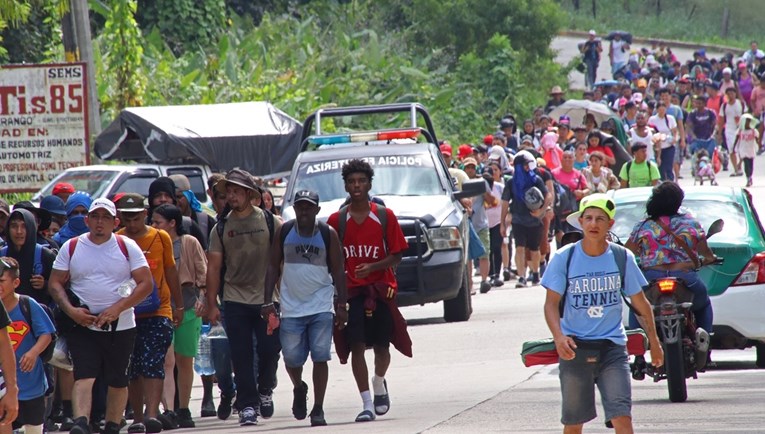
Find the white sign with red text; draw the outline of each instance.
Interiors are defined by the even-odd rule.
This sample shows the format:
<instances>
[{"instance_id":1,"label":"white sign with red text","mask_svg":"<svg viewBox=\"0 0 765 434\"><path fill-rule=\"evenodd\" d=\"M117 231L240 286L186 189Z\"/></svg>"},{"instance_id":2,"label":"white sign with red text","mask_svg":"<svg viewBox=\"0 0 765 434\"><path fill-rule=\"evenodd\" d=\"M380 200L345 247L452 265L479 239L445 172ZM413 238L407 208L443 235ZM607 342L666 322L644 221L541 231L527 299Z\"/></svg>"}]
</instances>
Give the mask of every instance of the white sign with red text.
<instances>
[{"instance_id":1,"label":"white sign with red text","mask_svg":"<svg viewBox=\"0 0 765 434\"><path fill-rule=\"evenodd\" d=\"M0 193L32 191L37 191L65 169L89 164L89 147L88 140L86 67L84 63L65 64L11 65L0 67Z\"/></svg>"}]
</instances>

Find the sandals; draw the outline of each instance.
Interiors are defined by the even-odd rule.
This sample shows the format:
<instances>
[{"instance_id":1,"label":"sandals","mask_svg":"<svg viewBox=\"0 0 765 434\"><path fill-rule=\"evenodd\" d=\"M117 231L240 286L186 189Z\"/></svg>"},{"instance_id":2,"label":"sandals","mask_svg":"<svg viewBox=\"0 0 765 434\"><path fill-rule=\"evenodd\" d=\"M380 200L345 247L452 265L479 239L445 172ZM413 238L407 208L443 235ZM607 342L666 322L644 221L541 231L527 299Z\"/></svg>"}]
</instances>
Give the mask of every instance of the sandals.
<instances>
[{"instance_id":1,"label":"sandals","mask_svg":"<svg viewBox=\"0 0 765 434\"><path fill-rule=\"evenodd\" d=\"M356 417L355 422L363 422L374 421L376 417L374 413L372 411L368 410L364 410Z\"/></svg>"},{"instance_id":2,"label":"sandals","mask_svg":"<svg viewBox=\"0 0 765 434\"><path fill-rule=\"evenodd\" d=\"M374 401L375 413L378 415L384 415L389 411L390 407L390 400L388 392L387 383L386 379L384 381L385 394L381 395L374 395Z\"/></svg>"}]
</instances>

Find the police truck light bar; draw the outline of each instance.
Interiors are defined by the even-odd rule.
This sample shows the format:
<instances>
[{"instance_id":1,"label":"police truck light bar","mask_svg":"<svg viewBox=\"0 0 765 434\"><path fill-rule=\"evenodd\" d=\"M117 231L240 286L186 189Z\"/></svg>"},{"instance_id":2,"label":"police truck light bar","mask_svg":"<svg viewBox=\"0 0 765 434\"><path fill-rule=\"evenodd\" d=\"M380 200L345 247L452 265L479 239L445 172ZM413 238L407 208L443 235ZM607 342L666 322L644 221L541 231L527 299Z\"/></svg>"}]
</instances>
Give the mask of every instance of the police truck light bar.
<instances>
[{"instance_id":1,"label":"police truck light bar","mask_svg":"<svg viewBox=\"0 0 765 434\"><path fill-rule=\"evenodd\" d=\"M344 143L352 143L376 141L386 141L396 139L416 139L420 133L419 127L413 129L407 129L387 130L372 132L364 132L345 134L332 135L312 136L307 139L310 143L316 145L328 145Z\"/></svg>"}]
</instances>

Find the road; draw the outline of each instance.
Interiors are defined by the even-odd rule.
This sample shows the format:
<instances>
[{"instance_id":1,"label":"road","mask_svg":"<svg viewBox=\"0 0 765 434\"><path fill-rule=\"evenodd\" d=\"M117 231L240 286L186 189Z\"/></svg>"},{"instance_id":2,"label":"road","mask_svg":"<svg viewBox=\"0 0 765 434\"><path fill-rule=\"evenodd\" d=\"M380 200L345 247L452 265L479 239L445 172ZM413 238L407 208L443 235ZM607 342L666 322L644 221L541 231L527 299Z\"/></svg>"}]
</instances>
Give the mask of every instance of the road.
<instances>
[{"instance_id":1,"label":"road","mask_svg":"<svg viewBox=\"0 0 765 434\"><path fill-rule=\"evenodd\" d=\"M577 44L585 41L584 38L577 38L565 36L560 36L553 39L551 48L557 52L556 62L566 65L575 57L579 55ZM612 78L608 57L608 41L604 41L603 51L597 74L597 80L610 79ZM585 89L584 75L574 69L569 76L569 86L573 89ZM681 62L691 59L694 50L685 48L674 48L673 46L672 50ZM707 51L707 57L719 57L724 53L719 53L711 51ZM641 48L647 44L634 43L633 48Z\"/></svg>"},{"instance_id":2,"label":"road","mask_svg":"<svg viewBox=\"0 0 765 434\"><path fill-rule=\"evenodd\" d=\"M352 421L362 408L349 365L339 365L336 359L330 362L330 378L325 407L328 427L310 429L317 432L414 433L418 432L439 433L491 432L541 433L560 432L559 418L560 400L556 366L524 368L519 354L523 341L550 336L541 313L544 293L540 286L514 290L507 286L474 297L474 313L469 322L447 324L443 322L441 304L402 308L414 345L414 357L409 359L394 351L391 368L387 377L392 403L391 413L363 426ZM715 351L714 357L719 366L688 382L688 403L669 404L665 383L633 382L635 431L646 433L765 432L765 416L761 408L765 399L765 370L754 369L755 352L751 350ZM284 369L279 370L279 386L274 393L275 416L253 428L239 428L234 415L225 422L210 418L198 419L202 392L198 379L193 389L191 409L198 428L177 431L194 433L279 432L298 432L309 426L308 420L296 421L291 416L291 385ZM758 157L755 163L755 186L751 189L759 215L765 215L765 157ZM559 59L565 62L575 54L577 39L556 37L552 48L568 47L560 52ZM721 172L717 181L723 186L743 186L744 178L730 178L727 172ZM602 408L598 407L600 418L586 426L588 432L612 432L602 424ZM692 185L687 162L683 169L682 185ZM581 85L584 77L575 72L571 78ZM676 50L681 59L692 54L687 50ZM310 365L303 376L310 380ZM309 392L309 407L313 397Z\"/></svg>"}]
</instances>

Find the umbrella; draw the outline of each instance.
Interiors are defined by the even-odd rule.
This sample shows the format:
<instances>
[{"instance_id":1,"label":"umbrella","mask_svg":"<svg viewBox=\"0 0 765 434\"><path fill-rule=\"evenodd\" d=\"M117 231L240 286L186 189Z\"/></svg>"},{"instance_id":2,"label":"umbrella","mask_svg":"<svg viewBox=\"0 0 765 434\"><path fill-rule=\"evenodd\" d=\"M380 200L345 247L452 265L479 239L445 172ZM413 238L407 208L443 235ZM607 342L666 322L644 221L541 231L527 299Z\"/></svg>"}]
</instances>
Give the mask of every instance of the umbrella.
<instances>
[{"instance_id":1,"label":"umbrella","mask_svg":"<svg viewBox=\"0 0 765 434\"><path fill-rule=\"evenodd\" d=\"M617 35L621 36L621 39L625 41L629 44L632 44L632 37L631 33L625 31L621 31L617 30L618 31L613 31L608 34L605 38L605 39L610 41L614 39Z\"/></svg>"},{"instance_id":2,"label":"umbrella","mask_svg":"<svg viewBox=\"0 0 765 434\"><path fill-rule=\"evenodd\" d=\"M564 115L569 116L574 124L581 122L584 123L584 119L587 114L592 114L598 124L610 118L614 114L606 104L585 100L569 100L552 110L548 115L553 119L557 119Z\"/></svg>"}]
</instances>

